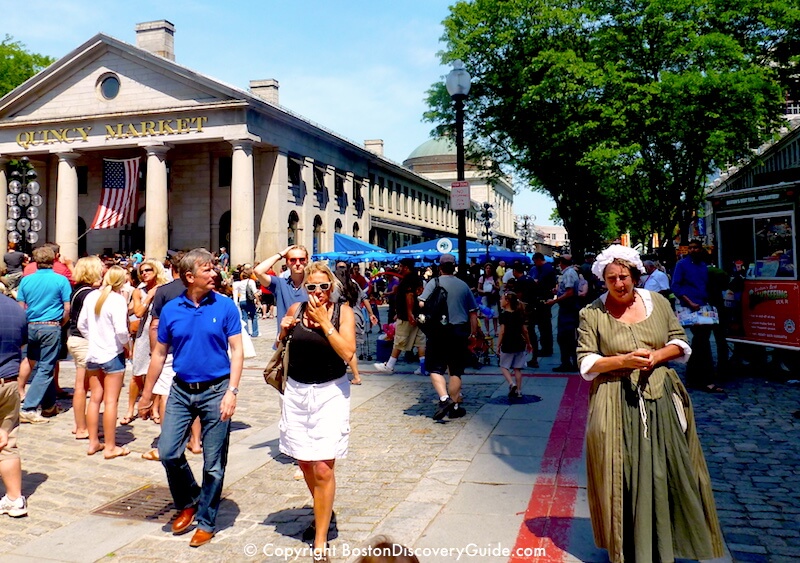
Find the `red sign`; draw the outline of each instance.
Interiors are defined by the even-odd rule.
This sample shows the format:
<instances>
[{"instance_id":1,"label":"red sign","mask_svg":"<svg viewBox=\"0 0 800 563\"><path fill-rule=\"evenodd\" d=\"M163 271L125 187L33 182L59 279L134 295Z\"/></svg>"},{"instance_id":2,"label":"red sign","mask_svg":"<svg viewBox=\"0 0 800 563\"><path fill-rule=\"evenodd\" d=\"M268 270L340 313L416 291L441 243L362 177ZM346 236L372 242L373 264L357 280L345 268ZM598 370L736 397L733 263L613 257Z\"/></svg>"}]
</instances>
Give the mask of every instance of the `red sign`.
<instances>
[{"instance_id":1,"label":"red sign","mask_svg":"<svg viewBox=\"0 0 800 563\"><path fill-rule=\"evenodd\" d=\"M800 332L798 325L800 321L800 283L793 281L784 282L771 281L745 280L745 287L742 297L742 311L745 339L754 341L784 346L800 347Z\"/></svg>"},{"instance_id":2,"label":"red sign","mask_svg":"<svg viewBox=\"0 0 800 563\"><path fill-rule=\"evenodd\" d=\"M470 190L470 184L466 181L457 181L451 183L451 195L450 208L453 210L466 210L470 208L471 201Z\"/></svg>"}]
</instances>

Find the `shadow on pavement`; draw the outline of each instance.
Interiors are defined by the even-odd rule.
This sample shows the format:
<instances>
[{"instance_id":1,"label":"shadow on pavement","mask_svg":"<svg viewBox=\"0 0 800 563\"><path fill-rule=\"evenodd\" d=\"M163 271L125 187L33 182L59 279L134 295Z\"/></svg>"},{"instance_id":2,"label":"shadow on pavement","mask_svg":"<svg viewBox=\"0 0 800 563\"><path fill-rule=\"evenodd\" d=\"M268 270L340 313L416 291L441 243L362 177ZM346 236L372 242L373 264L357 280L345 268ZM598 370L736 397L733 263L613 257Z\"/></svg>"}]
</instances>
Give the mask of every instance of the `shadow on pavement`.
<instances>
[{"instance_id":1,"label":"shadow on pavement","mask_svg":"<svg viewBox=\"0 0 800 563\"><path fill-rule=\"evenodd\" d=\"M608 562L607 553L594 545L590 518L552 517L537 517L525 521L525 525L530 533L539 538L549 538L558 549L571 556L571 560L587 562ZM582 541L575 541L575 538L583 538Z\"/></svg>"},{"instance_id":2,"label":"shadow on pavement","mask_svg":"<svg viewBox=\"0 0 800 563\"><path fill-rule=\"evenodd\" d=\"M28 472L23 469L22 474L22 492L24 496L28 497L34 494L39 486L48 480L48 475L43 473L32 473ZM5 495L5 488L3 487L3 491Z\"/></svg>"},{"instance_id":3,"label":"shadow on pavement","mask_svg":"<svg viewBox=\"0 0 800 563\"><path fill-rule=\"evenodd\" d=\"M313 539L303 538L305 530L314 522L313 509L310 505L306 505L300 508L294 508L281 510L270 514L263 520L262 525L270 526L274 526L276 533L304 541L313 543ZM329 527L327 538L329 542L339 537L339 534L335 511Z\"/></svg>"}]
</instances>

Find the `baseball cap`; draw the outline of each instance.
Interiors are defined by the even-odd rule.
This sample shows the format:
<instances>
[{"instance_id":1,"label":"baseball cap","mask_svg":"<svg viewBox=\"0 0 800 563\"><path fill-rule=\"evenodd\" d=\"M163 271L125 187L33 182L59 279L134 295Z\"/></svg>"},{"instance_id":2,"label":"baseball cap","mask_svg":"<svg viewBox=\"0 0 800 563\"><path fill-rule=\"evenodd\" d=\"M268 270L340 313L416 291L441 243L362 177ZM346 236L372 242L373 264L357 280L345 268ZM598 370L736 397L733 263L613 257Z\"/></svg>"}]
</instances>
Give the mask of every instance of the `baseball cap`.
<instances>
[{"instance_id":1,"label":"baseball cap","mask_svg":"<svg viewBox=\"0 0 800 563\"><path fill-rule=\"evenodd\" d=\"M455 257L453 254L445 253L440 256L439 261L440 264L447 263L454 263L456 262Z\"/></svg>"}]
</instances>

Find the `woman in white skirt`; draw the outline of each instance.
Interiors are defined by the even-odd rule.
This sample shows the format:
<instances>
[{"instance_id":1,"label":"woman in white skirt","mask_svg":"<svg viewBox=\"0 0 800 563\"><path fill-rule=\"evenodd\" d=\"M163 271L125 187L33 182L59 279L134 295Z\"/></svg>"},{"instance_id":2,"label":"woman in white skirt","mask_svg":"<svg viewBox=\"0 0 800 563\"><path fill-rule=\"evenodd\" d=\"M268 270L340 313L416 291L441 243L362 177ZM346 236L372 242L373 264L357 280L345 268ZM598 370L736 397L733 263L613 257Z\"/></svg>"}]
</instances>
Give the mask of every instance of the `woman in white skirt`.
<instances>
[{"instance_id":1,"label":"woman in white skirt","mask_svg":"<svg viewBox=\"0 0 800 563\"><path fill-rule=\"evenodd\" d=\"M291 333L288 375L280 424L280 451L297 460L313 499L314 522L304 536L309 537L313 533L314 561L327 561L327 534L331 519L335 494L334 464L336 459L346 457L350 430L350 384L346 375L346 366L355 353L355 324L353 310L346 304L334 304L331 295L339 282L324 262L312 262L305 270L304 286L308 293L308 303L293 304L281 322L281 340Z\"/></svg>"}]
</instances>

